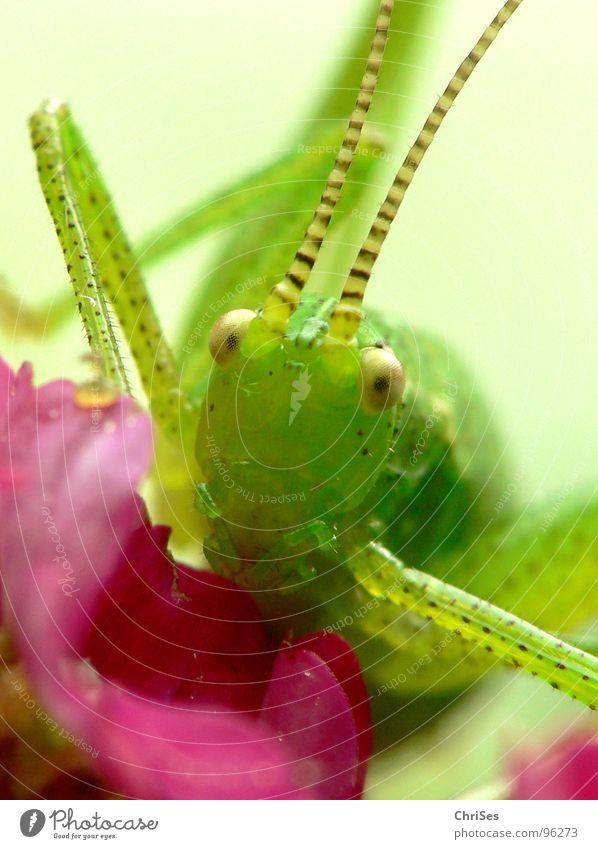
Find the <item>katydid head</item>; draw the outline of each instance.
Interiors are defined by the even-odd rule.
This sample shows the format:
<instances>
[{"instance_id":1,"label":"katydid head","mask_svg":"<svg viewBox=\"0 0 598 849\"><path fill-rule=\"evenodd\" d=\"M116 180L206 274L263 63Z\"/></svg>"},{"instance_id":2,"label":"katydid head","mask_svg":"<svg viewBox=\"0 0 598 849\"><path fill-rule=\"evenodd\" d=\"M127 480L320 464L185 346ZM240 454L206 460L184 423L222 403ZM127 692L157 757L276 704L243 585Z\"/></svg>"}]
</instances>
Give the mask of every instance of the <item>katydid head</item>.
<instances>
[{"instance_id":1,"label":"katydid head","mask_svg":"<svg viewBox=\"0 0 598 849\"><path fill-rule=\"evenodd\" d=\"M358 506L375 482L385 464L404 387L403 368L376 330L365 321L350 345L329 335L331 317L339 301L307 293L290 316L284 335L273 330L262 314L238 309L219 318L210 333L210 347L214 361L201 413L196 448L197 457L210 486L210 495L223 515L256 528L288 528L319 520L333 522L335 516Z\"/></svg>"}]
</instances>

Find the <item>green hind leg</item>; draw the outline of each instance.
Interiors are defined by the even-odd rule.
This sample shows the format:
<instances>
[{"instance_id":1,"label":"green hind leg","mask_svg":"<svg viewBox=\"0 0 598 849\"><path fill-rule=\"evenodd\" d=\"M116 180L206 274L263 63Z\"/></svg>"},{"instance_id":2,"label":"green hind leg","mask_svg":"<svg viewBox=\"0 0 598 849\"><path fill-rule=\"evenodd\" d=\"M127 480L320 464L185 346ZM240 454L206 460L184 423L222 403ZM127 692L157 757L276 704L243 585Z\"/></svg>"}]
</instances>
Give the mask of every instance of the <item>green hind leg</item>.
<instances>
[{"instance_id":1,"label":"green hind leg","mask_svg":"<svg viewBox=\"0 0 598 849\"><path fill-rule=\"evenodd\" d=\"M349 559L347 564L357 580L376 598L399 606L433 622L487 652L489 667L496 659L516 667L551 684L551 686L595 709L598 702L598 659L546 632L508 611L428 574L405 566L384 547L376 543L369 543L366 547Z\"/></svg>"}]
</instances>

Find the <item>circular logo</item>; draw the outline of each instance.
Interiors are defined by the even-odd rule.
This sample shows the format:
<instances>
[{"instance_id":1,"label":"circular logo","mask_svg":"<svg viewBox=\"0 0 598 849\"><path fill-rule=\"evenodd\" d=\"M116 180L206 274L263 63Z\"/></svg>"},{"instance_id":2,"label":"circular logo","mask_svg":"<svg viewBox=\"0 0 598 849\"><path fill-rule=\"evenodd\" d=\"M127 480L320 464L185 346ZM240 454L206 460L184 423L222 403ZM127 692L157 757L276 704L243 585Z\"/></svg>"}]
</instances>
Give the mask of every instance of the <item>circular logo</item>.
<instances>
[{"instance_id":1,"label":"circular logo","mask_svg":"<svg viewBox=\"0 0 598 849\"><path fill-rule=\"evenodd\" d=\"M44 813L38 809L31 809L23 813L20 819L20 828L23 835L29 837L35 836L41 832L45 824L46 818Z\"/></svg>"}]
</instances>

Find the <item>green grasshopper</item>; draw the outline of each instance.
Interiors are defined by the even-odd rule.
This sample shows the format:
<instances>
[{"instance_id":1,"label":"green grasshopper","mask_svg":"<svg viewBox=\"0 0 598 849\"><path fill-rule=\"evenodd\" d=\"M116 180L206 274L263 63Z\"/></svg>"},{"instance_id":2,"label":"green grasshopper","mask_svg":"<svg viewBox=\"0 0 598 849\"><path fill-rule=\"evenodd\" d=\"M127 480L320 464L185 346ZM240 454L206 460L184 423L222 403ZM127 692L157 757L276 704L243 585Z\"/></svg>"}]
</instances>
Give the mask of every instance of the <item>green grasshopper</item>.
<instances>
[{"instance_id":1,"label":"green grasshopper","mask_svg":"<svg viewBox=\"0 0 598 849\"><path fill-rule=\"evenodd\" d=\"M31 118L31 131L43 192L61 244L87 336L103 379L129 392L129 380L112 321L115 316L138 369L156 426L167 488L192 473L198 526L205 535L204 552L213 569L250 589L279 632L321 627L344 632L360 657L371 692L382 692L387 681L398 680L400 693L448 693L463 688L500 663L517 667L595 710L598 699L598 658L561 638L596 613L595 578L597 501L560 513L544 528L542 506L522 525L513 509L495 510L508 485L498 433L478 430L485 413L470 374L438 339L362 309L366 288L385 238L430 144L472 71L522 0L507 1L448 83L403 162L337 297L309 289L310 277L355 156L382 64L393 8L393 0L381 0L367 64L354 107L315 213L286 273L271 287L240 284L230 309L217 317L200 352L194 341L184 374L165 339L135 258L85 142L63 103L46 102ZM181 238L180 233L149 241L143 253L159 253ZM283 174L293 162L277 163Z\"/></svg>"}]
</instances>

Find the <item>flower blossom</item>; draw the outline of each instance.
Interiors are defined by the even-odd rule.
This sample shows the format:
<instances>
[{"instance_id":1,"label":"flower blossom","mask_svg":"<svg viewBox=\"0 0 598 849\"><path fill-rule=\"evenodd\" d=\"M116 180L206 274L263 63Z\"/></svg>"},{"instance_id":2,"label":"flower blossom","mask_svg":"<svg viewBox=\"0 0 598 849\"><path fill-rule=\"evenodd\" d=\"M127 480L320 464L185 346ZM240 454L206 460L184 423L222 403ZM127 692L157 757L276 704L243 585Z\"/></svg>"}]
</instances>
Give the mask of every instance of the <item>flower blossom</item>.
<instances>
[{"instance_id":1,"label":"flower blossom","mask_svg":"<svg viewBox=\"0 0 598 849\"><path fill-rule=\"evenodd\" d=\"M520 751L510 766L511 780L510 797L514 799L531 800L598 800L598 733L587 730L578 730L563 737L542 751Z\"/></svg>"},{"instance_id":2,"label":"flower blossom","mask_svg":"<svg viewBox=\"0 0 598 849\"><path fill-rule=\"evenodd\" d=\"M337 634L318 633L275 644L250 594L217 575L175 562L167 553L168 528L151 526L137 488L152 462L151 420L130 398L120 397L99 409L81 401L75 384L59 381L33 388L30 367L24 366L15 374L0 360L0 502L3 526L0 536L1 615L37 700L89 755L91 767L119 793L138 798L353 798L361 795L370 748L369 702L354 653Z\"/></svg>"}]
</instances>

